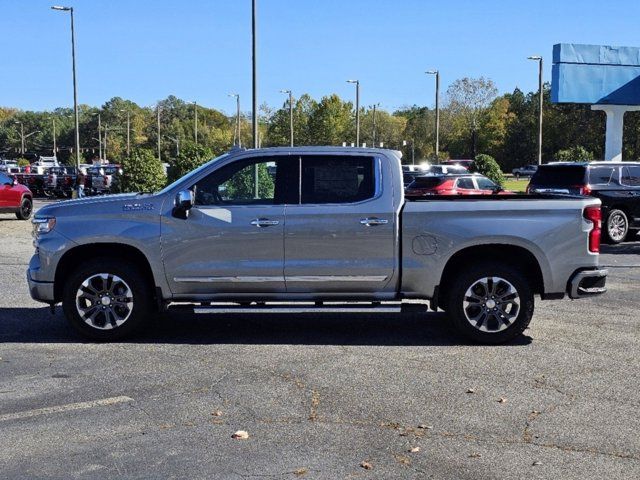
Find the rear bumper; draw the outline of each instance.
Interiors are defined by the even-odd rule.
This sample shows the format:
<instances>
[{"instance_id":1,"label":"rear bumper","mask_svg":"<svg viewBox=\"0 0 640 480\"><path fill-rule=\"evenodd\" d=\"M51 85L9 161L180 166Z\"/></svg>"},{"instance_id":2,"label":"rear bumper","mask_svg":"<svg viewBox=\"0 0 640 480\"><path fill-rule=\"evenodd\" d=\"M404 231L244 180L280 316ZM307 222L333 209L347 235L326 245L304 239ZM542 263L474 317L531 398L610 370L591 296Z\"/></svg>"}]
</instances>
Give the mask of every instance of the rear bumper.
<instances>
[{"instance_id":1,"label":"rear bumper","mask_svg":"<svg viewBox=\"0 0 640 480\"><path fill-rule=\"evenodd\" d=\"M36 281L32 279L29 271L27 271L27 280L31 297L35 300L45 303L54 303L54 282L42 282Z\"/></svg>"},{"instance_id":2,"label":"rear bumper","mask_svg":"<svg viewBox=\"0 0 640 480\"><path fill-rule=\"evenodd\" d=\"M590 296L602 294L606 292L606 278L608 274L608 271L604 269L599 269L597 270L580 270L575 272L568 283L567 294L568 292L570 298L575 299Z\"/></svg>"}]
</instances>

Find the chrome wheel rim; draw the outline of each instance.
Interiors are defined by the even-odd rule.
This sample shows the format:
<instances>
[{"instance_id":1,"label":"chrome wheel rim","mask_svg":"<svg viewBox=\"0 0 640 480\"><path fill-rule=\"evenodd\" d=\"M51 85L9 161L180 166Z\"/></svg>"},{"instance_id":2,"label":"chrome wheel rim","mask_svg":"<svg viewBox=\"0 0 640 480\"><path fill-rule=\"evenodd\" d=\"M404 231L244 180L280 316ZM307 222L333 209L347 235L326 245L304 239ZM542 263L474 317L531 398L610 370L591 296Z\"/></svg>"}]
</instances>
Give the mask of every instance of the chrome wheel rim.
<instances>
[{"instance_id":1,"label":"chrome wheel rim","mask_svg":"<svg viewBox=\"0 0 640 480\"><path fill-rule=\"evenodd\" d=\"M609 237L615 241L622 241L626 235L627 227L627 222L623 215L619 213L610 216L608 223L608 231Z\"/></svg>"},{"instance_id":2,"label":"chrome wheel rim","mask_svg":"<svg viewBox=\"0 0 640 480\"><path fill-rule=\"evenodd\" d=\"M470 325L476 329L488 333L495 333L503 331L510 327L516 319L520 311L520 299L519 294L513 284L500 277L491 276L477 280L466 291L463 303L463 310L466 318Z\"/></svg>"},{"instance_id":3,"label":"chrome wheel rim","mask_svg":"<svg viewBox=\"0 0 640 480\"><path fill-rule=\"evenodd\" d=\"M122 325L131 315L133 308L133 296L131 288L124 280L116 275L105 273L98 273L86 279L77 290L76 299L77 312L85 323L93 328L104 330L114 329Z\"/></svg>"}]
</instances>

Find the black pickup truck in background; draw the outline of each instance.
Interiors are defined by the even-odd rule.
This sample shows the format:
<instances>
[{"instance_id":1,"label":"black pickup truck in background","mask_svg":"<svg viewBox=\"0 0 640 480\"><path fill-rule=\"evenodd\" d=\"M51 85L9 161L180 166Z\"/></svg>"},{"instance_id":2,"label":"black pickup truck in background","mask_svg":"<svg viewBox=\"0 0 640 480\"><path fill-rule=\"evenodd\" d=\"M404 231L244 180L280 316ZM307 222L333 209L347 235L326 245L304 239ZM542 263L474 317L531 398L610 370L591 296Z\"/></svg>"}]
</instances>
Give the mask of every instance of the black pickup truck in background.
<instances>
[{"instance_id":1,"label":"black pickup truck in background","mask_svg":"<svg viewBox=\"0 0 640 480\"><path fill-rule=\"evenodd\" d=\"M640 163L634 162L582 162L578 163L560 162L540 166L531 179L527 189L527 193L546 193L551 194L586 195L598 198L602 201L602 214L604 239L610 243L616 244L636 235L640 227Z\"/></svg>"}]
</instances>

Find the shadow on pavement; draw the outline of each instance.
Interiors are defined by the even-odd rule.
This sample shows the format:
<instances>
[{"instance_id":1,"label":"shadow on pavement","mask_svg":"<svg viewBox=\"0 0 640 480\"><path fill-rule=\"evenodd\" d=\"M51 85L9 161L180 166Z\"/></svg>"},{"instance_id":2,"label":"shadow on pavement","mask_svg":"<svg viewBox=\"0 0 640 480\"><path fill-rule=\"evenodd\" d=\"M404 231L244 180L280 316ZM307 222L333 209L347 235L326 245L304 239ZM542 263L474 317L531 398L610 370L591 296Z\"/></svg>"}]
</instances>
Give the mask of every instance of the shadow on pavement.
<instances>
[{"instance_id":1,"label":"shadow on pavement","mask_svg":"<svg viewBox=\"0 0 640 480\"><path fill-rule=\"evenodd\" d=\"M640 254L640 242L626 242L621 244L615 245L607 245L605 244L601 245L600 252L601 254L624 255L636 254Z\"/></svg>"},{"instance_id":2,"label":"shadow on pavement","mask_svg":"<svg viewBox=\"0 0 640 480\"><path fill-rule=\"evenodd\" d=\"M197 315L181 312L157 315L140 333L120 343L277 345L289 344L308 345L448 346L470 344L450 329L444 313L412 314L309 314ZM46 308L0 308L0 343L76 343L85 341L66 323L59 306L53 316ZM527 336L522 336L507 345L529 345L532 340Z\"/></svg>"}]
</instances>

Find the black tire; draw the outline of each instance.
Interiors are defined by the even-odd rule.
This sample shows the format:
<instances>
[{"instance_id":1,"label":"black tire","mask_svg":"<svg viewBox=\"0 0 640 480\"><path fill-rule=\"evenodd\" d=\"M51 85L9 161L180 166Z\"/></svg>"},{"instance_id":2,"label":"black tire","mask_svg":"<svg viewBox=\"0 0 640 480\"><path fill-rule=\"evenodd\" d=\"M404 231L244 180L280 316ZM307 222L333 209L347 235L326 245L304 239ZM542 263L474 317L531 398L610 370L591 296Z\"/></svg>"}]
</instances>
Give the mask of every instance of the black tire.
<instances>
[{"instance_id":1,"label":"black tire","mask_svg":"<svg viewBox=\"0 0 640 480\"><path fill-rule=\"evenodd\" d=\"M33 204L32 200L28 197L23 197L19 208L16 212L16 217L20 220L27 220L31 217L33 210Z\"/></svg>"},{"instance_id":2,"label":"black tire","mask_svg":"<svg viewBox=\"0 0 640 480\"><path fill-rule=\"evenodd\" d=\"M491 344L499 344L507 342L521 335L528 326L532 318L534 310L534 298L530 282L517 270L505 264L493 262L483 262L472 265L458 275L449 286L446 298L447 314L454 328L460 333L476 343ZM466 297L469 290L476 298ZM515 293L518 297L510 298Z\"/></svg>"},{"instance_id":3,"label":"black tire","mask_svg":"<svg viewBox=\"0 0 640 480\"><path fill-rule=\"evenodd\" d=\"M610 244L618 244L624 241L627 237L629 233L629 223L628 218L625 212L619 209L612 209L609 213L603 226L605 241Z\"/></svg>"},{"instance_id":4,"label":"black tire","mask_svg":"<svg viewBox=\"0 0 640 480\"><path fill-rule=\"evenodd\" d=\"M153 301L151 290L146 279L134 264L111 258L97 258L85 262L72 272L65 281L62 301L64 314L72 326L83 336L91 340L104 341L114 341L129 335L142 326L152 309ZM84 294L77 298L84 281L92 279L90 285L94 293L84 286ZM90 304L84 310L84 315L95 318L85 321L81 315L81 304ZM103 296L109 297L109 304L105 307L101 301ZM100 274L108 274L104 281ZM111 290L109 290L109 275L111 279ZM95 305L88 299L96 299Z\"/></svg>"}]
</instances>

